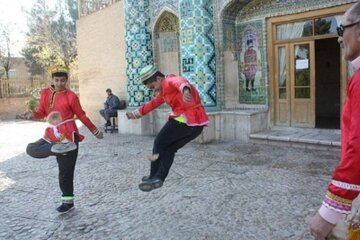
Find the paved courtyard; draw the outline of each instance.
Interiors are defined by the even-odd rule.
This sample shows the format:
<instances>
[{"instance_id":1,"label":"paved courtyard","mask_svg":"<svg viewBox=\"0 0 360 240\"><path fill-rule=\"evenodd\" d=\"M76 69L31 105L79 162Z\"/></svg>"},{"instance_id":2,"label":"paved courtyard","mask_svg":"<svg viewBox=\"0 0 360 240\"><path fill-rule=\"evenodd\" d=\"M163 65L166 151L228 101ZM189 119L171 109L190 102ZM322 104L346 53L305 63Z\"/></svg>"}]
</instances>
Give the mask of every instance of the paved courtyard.
<instances>
[{"instance_id":1,"label":"paved courtyard","mask_svg":"<svg viewBox=\"0 0 360 240\"><path fill-rule=\"evenodd\" d=\"M145 159L151 150L153 137L113 134L106 134L103 140L96 139L82 126L81 131L87 138L81 143L75 175L75 210L64 215L60 215L54 210L60 204L60 194L57 178L57 165L54 157L43 159L33 159L24 153L27 143L36 140L42 136L46 123L16 120L17 121L0 121L0 239L70 239L74 240L87 239L101 240L136 239L148 240L189 239L255 240L312 239L309 234L307 222L319 207L332 171L339 159L339 151L325 151L252 144L242 144L235 141L219 142L204 144L192 142L178 152L168 178L163 187L148 193L142 192L138 189L141 177L148 174L149 162Z\"/></svg>"}]
</instances>

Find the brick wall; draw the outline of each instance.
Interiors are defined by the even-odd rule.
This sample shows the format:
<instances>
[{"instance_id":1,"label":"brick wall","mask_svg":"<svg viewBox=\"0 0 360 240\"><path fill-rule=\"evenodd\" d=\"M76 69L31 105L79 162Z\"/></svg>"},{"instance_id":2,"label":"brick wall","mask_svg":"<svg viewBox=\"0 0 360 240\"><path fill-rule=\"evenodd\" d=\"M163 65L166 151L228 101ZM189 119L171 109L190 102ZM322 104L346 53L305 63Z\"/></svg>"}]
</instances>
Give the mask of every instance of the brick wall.
<instances>
[{"instance_id":1,"label":"brick wall","mask_svg":"<svg viewBox=\"0 0 360 240\"><path fill-rule=\"evenodd\" d=\"M0 121L4 120L8 120L15 119L16 115L24 112L25 110L25 102L30 98L26 97L21 97L23 98L0 98Z\"/></svg>"},{"instance_id":2,"label":"brick wall","mask_svg":"<svg viewBox=\"0 0 360 240\"><path fill-rule=\"evenodd\" d=\"M14 70L16 71L16 75L15 79L29 79L30 75L28 71L28 67L25 64L25 58L15 57L11 60L12 63L10 69Z\"/></svg>"},{"instance_id":3,"label":"brick wall","mask_svg":"<svg viewBox=\"0 0 360 240\"><path fill-rule=\"evenodd\" d=\"M80 18L77 23L77 40L79 63L79 72L78 70L80 99L82 105L87 114L95 124L100 124L104 123L99 114L99 110L103 107L103 104L106 99L106 88L111 88L114 94L120 97L120 99L127 99L127 89L125 49L125 19L123 1L120 1L106 8Z\"/></svg>"}]
</instances>

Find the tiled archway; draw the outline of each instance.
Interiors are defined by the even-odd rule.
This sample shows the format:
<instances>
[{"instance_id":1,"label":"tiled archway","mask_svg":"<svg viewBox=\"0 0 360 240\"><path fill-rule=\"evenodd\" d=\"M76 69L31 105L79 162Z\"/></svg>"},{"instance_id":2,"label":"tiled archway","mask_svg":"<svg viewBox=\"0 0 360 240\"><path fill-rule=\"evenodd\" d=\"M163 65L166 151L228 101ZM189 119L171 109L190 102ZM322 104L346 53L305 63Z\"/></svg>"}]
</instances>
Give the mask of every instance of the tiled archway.
<instances>
[{"instance_id":1,"label":"tiled archway","mask_svg":"<svg viewBox=\"0 0 360 240\"><path fill-rule=\"evenodd\" d=\"M180 71L179 54L180 54L179 47L179 21L178 17L174 14L168 11L164 11L160 16L158 20L155 25L154 32L154 37L153 41L154 51L155 52L154 57L155 62L159 70L165 74L173 73L179 75Z\"/></svg>"}]
</instances>

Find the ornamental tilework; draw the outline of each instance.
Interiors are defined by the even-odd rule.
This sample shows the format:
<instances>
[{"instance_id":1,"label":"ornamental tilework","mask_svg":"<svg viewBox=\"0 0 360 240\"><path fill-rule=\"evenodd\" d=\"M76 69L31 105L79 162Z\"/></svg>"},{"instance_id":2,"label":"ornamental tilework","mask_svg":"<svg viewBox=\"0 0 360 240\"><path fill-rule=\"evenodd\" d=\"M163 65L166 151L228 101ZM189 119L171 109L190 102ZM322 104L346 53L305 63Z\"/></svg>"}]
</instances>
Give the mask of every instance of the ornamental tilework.
<instances>
[{"instance_id":1,"label":"ornamental tilework","mask_svg":"<svg viewBox=\"0 0 360 240\"><path fill-rule=\"evenodd\" d=\"M181 58L181 75L187 78L192 83L196 85L202 99L203 104L208 107L216 106L216 82L215 77L216 73L214 41L213 24L213 15L212 0L184 0L180 2L180 30Z\"/></svg>"},{"instance_id":2,"label":"ornamental tilework","mask_svg":"<svg viewBox=\"0 0 360 240\"><path fill-rule=\"evenodd\" d=\"M234 19L227 20L229 19L224 18L222 22L223 22L223 44L222 49L224 49L226 51L235 51L236 47L235 46L235 32L236 26L235 28L235 23Z\"/></svg>"},{"instance_id":3,"label":"ornamental tilework","mask_svg":"<svg viewBox=\"0 0 360 240\"><path fill-rule=\"evenodd\" d=\"M137 79L137 77L141 68L153 62L151 39L151 34L149 30L150 17L148 13L148 9L149 5L148 0L125 0L126 14L125 13L126 28L126 50L127 70L128 84L127 88L129 96L128 106L133 107L139 106L150 99L149 92Z\"/></svg>"},{"instance_id":4,"label":"ornamental tilework","mask_svg":"<svg viewBox=\"0 0 360 240\"><path fill-rule=\"evenodd\" d=\"M264 58L265 50L263 47L263 37L262 33L263 29L263 20L258 20L256 21L248 22L244 24L239 24L237 27L236 45L238 50L237 56L239 67L239 102L247 104L265 104L266 100L266 85L264 80L265 72Z\"/></svg>"},{"instance_id":5,"label":"ornamental tilework","mask_svg":"<svg viewBox=\"0 0 360 240\"><path fill-rule=\"evenodd\" d=\"M286 15L324 8L332 7L348 3L357 2L353 0L304 0L300 1L294 0L285 0L278 2L275 0L254 0L245 6L237 16L237 21L245 21L256 18L274 17L277 16Z\"/></svg>"},{"instance_id":6,"label":"ornamental tilework","mask_svg":"<svg viewBox=\"0 0 360 240\"><path fill-rule=\"evenodd\" d=\"M149 93L136 79L140 68L154 62L152 40L160 36L152 36L151 30L158 19L163 17L162 14L169 10L180 20L179 34L181 75L189 79L192 83L196 84L205 106L223 106L224 87L222 82L223 66L216 66L216 60L221 61L221 54L224 50L234 52L236 58L240 59L244 41L240 44L239 39L242 26L253 25L260 19L262 26L255 27L256 31L260 30L261 40L257 42L257 50L260 51L261 61L261 82L265 82L267 77L266 64L266 43L263 39L266 37L265 18L302 12L357 2L352 0L230 0L125 0L126 16L126 43L127 47L126 58L128 63L127 72L128 78L129 106L138 106L150 99ZM176 36L171 34L171 38L160 43L159 52L172 52L176 46L175 42ZM239 102L254 103L264 102L263 97L259 89L255 102L252 98L243 99L241 96L243 88L240 92ZM215 56L215 41L219 43L216 52L219 56ZM166 21L160 28L166 30ZM216 38L214 34L214 28L216 32ZM167 31L160 31L163 34ZM159 31L154 31L157 35ZM216 76L220 77L217 81ZM217 88L220 92L216 92Z\"/></svg>"},{"instance_id":7,"label":"ornamental tilework","mask_svg":"<svg viewBox=\"0 0 360 240\"><path fill-rule=\"evenodd\" d=\"M166 11L160 16L159 21L156 25L155 30L155 32L179 32L179 21L177 17L173 14L169 12Z\"/></svg>"},{"instance_id":8,"label":"ornamental tilework","mask_svg":"<svg viewBox=\"0 0 360 240\"><path fill-rule=\"evenodd\" d=\"M275 16L286 15L299 12L303 12L308 10L312 10L329 7L341 5L349 3L357 2L354 0L254 0L250 1L246 0L216 0L217 11L216 12L220 13L229 4L233 3L237 4L241 4L249 2L243 10L243 15L247 15L247 18L241 21L249 20L251 16L252 17L271 16Z\"/></svg>"},{"instance_id":9,"label":"ornamental tilework","mask_svg":"<svg viewBox=\"0 0 360 240\"><path fill-rule=\"evenodd\" d=\"M176 13L178 13L178 10L179 0L151 0L151 1L150 5L152 14L151 13L152 19L154 19L160 14L161 10L165 8L166 7L170 9Z\"/></svg>"},{"instance_id":10,"label":"ornamental tilework","mask_svg":"<svg viewBox=\"0 0 360 240\"><path fill-rule=\"evenodd\" d=\"M216 13L215 26L218 30L220 44L216 45L221 48L217 52L232 51L237 59L240 59L241 53L238 40L234 41L234 36L238 39L241 24L245 26L254 22L254 20L263 19L265 25L265 18L292 14L314 10L337 6L355 2L354 0L303 0L301 1L295 0L219 0L215 1ZM239 103L249 103L266 102L267 100L265 90L263 94L257 90L256 94L251 92L250 96L246 89L246 81L243 73L239 73L239 81L240 85L239 92ZM262 62L261 79L258 72L257 78L260 79L261 87L264 82L264 88L267 84L268 78L268 73L266 69L267 64L266 51L266 41L263 41L263 45L258 47L257 51L260 52ZM224 106L224 98L223 94L225 87L221 77L218 81L218 88L220 91L218 94L219 105ZM223 66L219 65L217 71L218 76L223 76ZM262 38L266 39L266 29L263 25L261 32ZM244 71L239 63L239 72ZM218 60L221 59L218 55Z\"/></svg>"}]
</instances>

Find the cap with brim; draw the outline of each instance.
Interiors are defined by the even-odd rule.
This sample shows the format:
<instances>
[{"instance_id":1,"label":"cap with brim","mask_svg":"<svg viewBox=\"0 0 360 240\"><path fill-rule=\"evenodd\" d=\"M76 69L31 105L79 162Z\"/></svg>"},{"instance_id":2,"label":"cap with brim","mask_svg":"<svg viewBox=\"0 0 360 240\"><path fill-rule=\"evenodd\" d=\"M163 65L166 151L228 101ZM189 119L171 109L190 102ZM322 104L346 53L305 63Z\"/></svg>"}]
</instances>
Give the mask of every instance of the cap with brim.
<instances>
[{"instance_id":1,"label":"cap with brim","mask_svg":"<svg viewBox=\"0 0 360 240\"><path fill-rule=\"evenodd\" d=\"M140 72L139 77L138 77L141 82L143 83L147 80L154 76L157 71L158 71L155 67L154 65L150 65L146 66L140 70Z\"/></svg>"},{"instance_id":2,"label":"cap with brim","mask_svg":"<svg viewBox=\"0 0 360 240\"><path fill-rule=\"evenodd\" d=\"M66 66L56 65L52 67L49 70L51 74L60 73L64 73L68 74L69 70Z\"/></svg>"}]
</instances>

